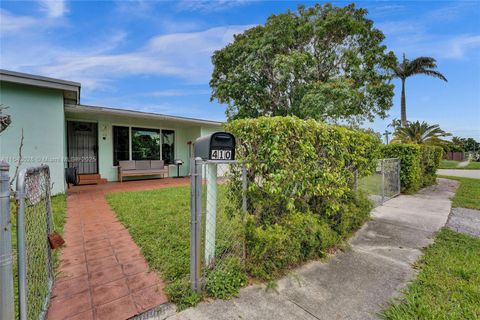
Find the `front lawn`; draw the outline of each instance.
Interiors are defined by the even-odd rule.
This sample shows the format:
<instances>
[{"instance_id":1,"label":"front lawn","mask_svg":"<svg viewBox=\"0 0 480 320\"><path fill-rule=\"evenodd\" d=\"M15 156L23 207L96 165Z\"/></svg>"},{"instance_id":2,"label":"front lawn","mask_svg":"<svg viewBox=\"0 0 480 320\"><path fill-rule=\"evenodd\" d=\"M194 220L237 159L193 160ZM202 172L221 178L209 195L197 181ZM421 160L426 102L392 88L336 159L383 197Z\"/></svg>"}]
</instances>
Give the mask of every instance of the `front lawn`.
<instances>
[{"instance_id":1,"label":"front lawn","mask_svg":"<svg viewBox=\"0 0 480 320\"><path fill-rule=\"evenodd\" d=\"M480 169L480 162L471 162L465 167L463 168L466 169L471 169L476 170Z\"/></svg>"},{"instance_id":2,"label":"front lawn","mask_svg":"<svg viewBox=\"0 0 480 320\"><path fill-rule=\"evenodd\" d=\"M480 162L472 162L474 161L469 162L467 166L460 167L458 166L460 162L459 161L449 160L442 160L440 163L439 169L452 169L471 170L479 170L480 168Z\"/></svg>"},{"instance_id":3,"label":"front lawn","mask_svg":"<svg viewBox=\"0 0 480 320\"><path fill-rule=\"evenodd\" d=\"M467 208L480 210L480 179L476 179L460 177L448 176L438 176L440 177L459 181L460 185L455 195L452 200L452 206L455 207Z\"/></svg>"},{"instance_id":4,"label":"front lawn","mask_svg":"<svg viewBox=\"0 0 480 320\"><path fill-rule=\"evenodd\" d=\"M459 161L449 160L441 160L439 167L439 169L457 169L459 163L460 163Z\"/></svg>"},{"instance_id":5,"label":"front lawn","mask_svg":"<svg viewBox=\"0 0 480 320\"><path fill-rule=\"evenodd\" d=\"M139 246L151 269L159 272L166 283L166 291L171 301L180 309L194 305L202 298L197 294L190 290L189 278L190 268L190 195L189 186L181 186L154 190L134 192L112 193L107 195L107 201L116 213L120 221L125 225L135 242ZM235 223L235 220L229 219L222 209L224 207L219 204L217 212L217 227L216 232L217 248L221 246L228 247L235 236L233 230L241 230L240 226L235 227L228 224ZM222 201L224 189L219 185L218 202Z\"/></svg>"},{"instance_id":6,"label":"front lawn","mask_svg":"<svg viewBox=\"0 0 480 320\"><path fill-rule=\"evenodd\" d=\"M416 279L407 288L404 297L393 302L382 314L383 319L407 320L414 319L480 319L480 239L464 235L445 228L436 234L435 243L425 249L425 254L415 265L420 271Z\"/></svg>"}]
</instances>

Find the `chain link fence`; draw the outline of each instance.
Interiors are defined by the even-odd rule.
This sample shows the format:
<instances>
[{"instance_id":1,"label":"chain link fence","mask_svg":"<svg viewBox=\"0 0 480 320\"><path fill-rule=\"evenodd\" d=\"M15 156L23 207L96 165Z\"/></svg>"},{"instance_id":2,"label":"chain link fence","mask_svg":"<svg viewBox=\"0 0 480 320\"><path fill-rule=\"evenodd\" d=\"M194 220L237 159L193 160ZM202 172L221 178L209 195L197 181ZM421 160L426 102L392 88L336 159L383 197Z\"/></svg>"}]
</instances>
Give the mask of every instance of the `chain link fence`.
<instances>
[{"instance_id":1,"label":"chain link fence","mask_svg":"<svg viewBox=\"0 0 480 320\"><path fill-rule=\"evenodd\" d=\"M400 194L400 159L396 158L389 158L387 159L379 159L377 163L376 169L374 174L370 176L358 178L356 184L359 189L367 192L370 198L376 206L382 205L386 201Z\"/></svg>"},{"instance_id":2,"label":"chain link fence","mask_svg":"<svg viewBox=\"0 0 480 320\"><path fill-rule=\"evenodd\" d=\"M18 208L17 215L17 244L18 266L18 283L19 311L20 319L45 319L53 282L53 268L52 251L49 243L48 236L52 230L50 175L48 166L44 165L39 167L29 168L21 171L17 179L17 186L16 195Z\"/></svg>"},{"instance_id":3,"label":"chain link fence","mask_svg":"<svg viewBox=\"0 0 480 320\"><path fill-rule=\"evenodd\" d=\"M192 218L192 229L191 248L196 248L195 252L191 252L191 257L195 262L192 266L193 277L191 279L193 289L197 291L204 290L215 296L213 281L217 281L221 273L228 272L227 268L243 268L245 251L245 240L244 223L246 204L246 199L244 195L246 186L245 171L244 166L236 161L212 161L193 160L194 164L193 178L191 182L193 186L192 195L192 203L198 205L194 209L196 213Z\"/></svg>"}]
</instances>

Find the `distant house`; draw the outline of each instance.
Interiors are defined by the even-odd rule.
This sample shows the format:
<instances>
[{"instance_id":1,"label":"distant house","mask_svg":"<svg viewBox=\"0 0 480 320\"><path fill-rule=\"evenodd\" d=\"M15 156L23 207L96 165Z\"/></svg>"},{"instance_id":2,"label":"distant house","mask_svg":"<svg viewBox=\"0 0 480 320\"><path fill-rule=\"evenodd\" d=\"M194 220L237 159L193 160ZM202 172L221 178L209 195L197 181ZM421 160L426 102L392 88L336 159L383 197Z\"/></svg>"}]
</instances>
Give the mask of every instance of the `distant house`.
<instances>
[{"instance_id":1,"label":"distant house","mask_svg":"<svg viewBox=\"0 0 480 320\"><path fill-rule=\"evenodd\" d=\"M11 174L16 163L23 128L24 144L22 153L23 167L38 165L44 163L50 166L52 181L54 185L54 193L65 192L65 167L76 167L79 174L110 181L117 181L118 161L125 160L163 160L169 167L170 175L177 174L173 162L175 158L185 161L180 171L182 175L187 175L189 168L189 159L192 149L189 143L199 137L222 129L222 122L119 109L82 105L80 101L81 83L74 82L15 72L0 69L0 103L9 108L5 111L11 116L12 124L0 137L0 157L11 164Z\"/></svg>"}]
</instances>

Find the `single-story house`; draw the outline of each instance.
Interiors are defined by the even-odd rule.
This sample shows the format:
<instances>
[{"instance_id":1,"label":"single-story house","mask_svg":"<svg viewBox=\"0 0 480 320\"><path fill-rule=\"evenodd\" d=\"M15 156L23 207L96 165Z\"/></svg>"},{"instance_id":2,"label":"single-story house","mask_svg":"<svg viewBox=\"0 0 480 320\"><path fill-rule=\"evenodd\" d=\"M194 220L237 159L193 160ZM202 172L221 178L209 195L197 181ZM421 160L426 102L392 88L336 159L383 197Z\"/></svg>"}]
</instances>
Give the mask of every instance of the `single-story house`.
<instances>
[{"instance_id":1,"label":"single-story house","mask_svg":"<svg viewBox=\"0 0 480 320\"><path fill-rule=\"evenodd\" d=\"M192 142L199 137L222 130L222 122L111 108L84 105L80 103L81 83L4 70L0 70L0 104L7 109L2 112L11 116L11 124L0 136L0 159L6 160L11 166L12 175L18 158L23 131L22 168L47 163L50 167L54 193L64 192L66 187L65 180L65 167L76 167L79 175L87 175L91 179L97 178L101 181L118 181L118 162L124 160L163 160L168 167L170 176L175 176L177 170L173 163L174 159L181 159L184 163L180 168L180 175L187 175L189 170L189 159L192 154Z\"/></svg>"}]
</instances>

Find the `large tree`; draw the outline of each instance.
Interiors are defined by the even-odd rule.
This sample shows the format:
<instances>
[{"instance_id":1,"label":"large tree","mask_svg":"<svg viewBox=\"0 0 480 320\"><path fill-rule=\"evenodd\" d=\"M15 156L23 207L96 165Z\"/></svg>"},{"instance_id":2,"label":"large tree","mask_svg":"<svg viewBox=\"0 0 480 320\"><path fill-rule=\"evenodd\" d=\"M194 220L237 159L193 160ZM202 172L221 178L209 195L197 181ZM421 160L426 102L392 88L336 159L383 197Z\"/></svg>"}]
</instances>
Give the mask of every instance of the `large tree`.
<instances>
[{"instance_id":1,"label":"large tree","mask_svg":"<svg viewBox=\"0 0 480 320\"><path fill-rule=\"evenodd\" d=\"M256 26L236 36L234 42L215 52L213 58L214 69L210 83L212 90L211 99L228 104L227 115L230 119L234 118L257 117L263 115L294 115L304 118L312 118L321 120L359 122L367 119L372 121L377 115L383 118L392 104L393 86L390 82L391 75L387 70L396 62L393 53L387 53L386 48L382 43L384 37L383 33L373 27L373 22L366 18L367 10L357 9L354 4L343 7L335 7L330 4L318 5L308 8L300 6L297 11L270 16L265 25Z\"/></svg>"},{"instance_id":2,"label":"large tree","mask_svg":"<svg viewBox=\"0 0 480 320\"><path fill-rule=\"evenodd\" d=\"M401 125L403 126L407 125L406 106L405 86L405 82L407 78L415 75L420 74L426 75L438 78L444 81L448 81L447 80L444 75L434 69L438 68L437 67L435 58L429 57L419 57L411 61L406 58L405 54L403 54L403 60L396 65L393 69L395 76L401 79L402 86L401 97Z\"/></svg>"}]
</instances>

